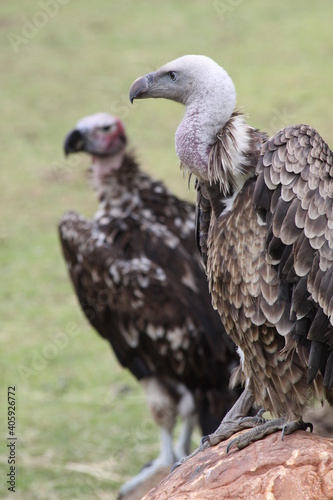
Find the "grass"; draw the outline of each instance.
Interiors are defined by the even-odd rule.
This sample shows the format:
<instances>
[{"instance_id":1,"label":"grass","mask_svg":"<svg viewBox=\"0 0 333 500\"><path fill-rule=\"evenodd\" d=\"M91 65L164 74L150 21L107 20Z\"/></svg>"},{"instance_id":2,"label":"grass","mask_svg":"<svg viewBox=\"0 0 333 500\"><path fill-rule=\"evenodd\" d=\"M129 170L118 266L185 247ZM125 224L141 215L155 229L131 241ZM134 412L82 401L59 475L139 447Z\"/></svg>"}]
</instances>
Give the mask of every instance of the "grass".
<instances>
[{"instance_id":1,"label":"grass","mask_svg":"<svg viewBox=\"0 0 333 500\"><path fill-rule=\"evenodd\" d=\"M95 197L86 184L86 163L84 157L65 162L62 152L63 137L81 116L103 110L119 115L126 123L128 134L145 169L166 182L178 195L194 200L180 174L172 140L183 111L179 105L162 101L128 102L128 88L135 78L184 53L202 53L214 58L226 68L233 78L238 92L238 103L249 115L250 123L272 133L288 123L304 122L313 125L331 145L331 108L333 69L331 58L333 47L332 26L333 4L320 0L270 3L263 0L248 2L217 1L147 2L97 0L80 5L74 1L52 1L54 15L45 18L42 7L47 1L2 3L0 12L1 121L2 167L0 171L1 218L0 223L0 252L1 286L0 290L1 346L0 423L1 434L0 465L3 479L8 472L6 439L7 386L17 386L17 444L18 468L16 499L92 499L113 498L122 482L138 471L141 465L158 453L157 431L151 422L140 388L130 374L120 368L107 344L94 333L82 317L71 289L59 249L56 226L64 210L73 208L88 216L92 215L96 207ZM0 497L10 498L4 478L0 485Z\"/></svg>"}]
</instances>

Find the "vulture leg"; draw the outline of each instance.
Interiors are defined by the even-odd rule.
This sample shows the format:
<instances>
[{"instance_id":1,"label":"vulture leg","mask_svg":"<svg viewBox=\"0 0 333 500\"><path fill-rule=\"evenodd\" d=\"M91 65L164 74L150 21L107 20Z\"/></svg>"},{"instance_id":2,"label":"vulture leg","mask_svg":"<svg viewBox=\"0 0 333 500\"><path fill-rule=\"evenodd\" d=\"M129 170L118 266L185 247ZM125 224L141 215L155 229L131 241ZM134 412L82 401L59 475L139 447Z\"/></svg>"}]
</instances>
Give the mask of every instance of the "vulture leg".
<instances>
[{"instance_id":1,"label":"vulture leg","mask_svg":"<svg viewBox=\"0 0 333 500\"><path fill-rule=\"evenodd\" d=\"M202 438L200 446L189 455L180 460L173 465L172 470L181 465L189 459L206 449L217 444L222 441L227 439L238 431L248 428L251 428L262 424L267 421L261 417L264 410L260 410L257 415L250 417L246 417L250 411L255 401L253 394L249 386L243 390L243 392L236 402L223 419L217 430L213 433Z\"/></svg>"},{"instance_id":2,"label":"vulture leg","mask_svg":"<svg viewBox=\"0 0 333 500\"><path fill-rule=\"evenodd\" d=\"M169 386L168 381L164 381L154 377L150 377L140 380L146 394L147 400L153 419L160 429L160 453L158 457L145 465L138 474L123 484L120 489L118 498L120 499L156 474L163 473L167 474L175 460L179 460L189 453L190 449L190 443L193 429L196 422L196 413L193 397L183 384ZM173 441L173 432L176 422L177 416L181 416L182 424L178 440L174 448Z\"/></svg>"},{"instance_id":3,"label":"vulture leg","mask_svg":"<svg viewBox=\"0 0 333 500\"><path fill-rule=\"evenodd\" d=\"M161 447L159 456L155 459L143 466L140 472L122 485L119 491L118 498L120 500L123 496L127 495L153 476L159 472L163 472L164 468L166 476L168 470L173 463L175 459L173 448L172 434L168 430L161 428L160 431L160 439Z\"/></svg>"},{"instance_id":4,"label":"vulture leg","mask_svg":"<svg viewBox=\"0 0 333 500\"><path fill-rule=\"evenodd\" d=\"M196 423L197 419L196 415L191 414L189 415L182 416L182 426L180 430L179 437L174 449L174 453L176 460L179 460L186 456L190 453L190 446L192 434L194 427ZM172 462L170 465L174 464Z\"/></svg>"},{"instance_id":5,"label":"vulture leg","mask_svg":"<svg viewBox=\"0 0 333 500\"><path fill-rule=\"evenodd\" d=\"M207 436L204 436L201 440L200 449L203 450L211 446L217 445L218 443L227 439L237 432L247 428L255 427L264 423L266 421L261 417L264 410L260 410L257 415L250 417L245 416L250 412L251 408L255 401L253 394L249 387L243 390L243 392L236 402L223 419L220 425L215 432Z\"/></svg>"},{"instance_id":6,"label":"vulture leg","mask_svg":"<svg viewBox=\"0 0 333 500\"><path fill-rule=\"evenodd\" d=\"M302 419L296 421L288 422L284 416L280 418L266 421L265 423L256 427L232 440L229 444L227 448L227 453L233 446L237 446L238 449L242 449L248 446L252 442L260 440L269 435L281 430L282 432L282 441L284 436L285 435L290 434L298 430L305 430L305 431L309 428L311 433L313 429L312 423L305 423Z\"/></svg>"}]
</instances>

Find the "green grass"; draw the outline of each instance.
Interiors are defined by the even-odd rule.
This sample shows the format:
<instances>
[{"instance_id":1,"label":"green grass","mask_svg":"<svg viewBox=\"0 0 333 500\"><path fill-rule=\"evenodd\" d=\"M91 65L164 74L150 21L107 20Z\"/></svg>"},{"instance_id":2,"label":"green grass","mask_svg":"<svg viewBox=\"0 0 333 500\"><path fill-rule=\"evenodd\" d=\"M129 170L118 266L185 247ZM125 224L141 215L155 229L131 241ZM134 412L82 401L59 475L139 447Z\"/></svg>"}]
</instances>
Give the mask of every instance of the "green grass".
<instances>
[{"instance_id":1,"label":"green grass","mask_svg":"<svg viewBox=\"0 0 333 500\"><path fill-rule=\"evenodd\" d=\"M304 122L313 125L331 145L333 67L331 63L333 48L332 26L333 4L326 1L295 0L291 2L234 2L227 0L216 2L191 1L147 2L97 0L81 3L71 0L59 6L57 14L47 20L26 43L19 44L15 52L12 46L13 34L21 36L25 23L38 21L43 1L2 3L0 10L0 33L1 105L0 138L2 157L0 176L1 217L0 222L0 254L1 286L0 291L1 347L0 425L1 433L0 464L3 479L8 471L6 440L7 385L17 386L18 477L16 499L88 499L113 498L122 482L138 471L141 465L156 455L158 448L157 431L151 422L140 388L131 375L121 369L107 345L89 328L78 309L59 250L56 225L64 210L73 208L88 216L92 215L96 206L94 195L87 186L86 173L87 162L83 157L65 162L62 152L63 137L81 116L98 111L116 113L125 121L130 140L146 170L165 181L179 195L194 200L179 172L173 136L183 112L179 105L162 101L128 102L129 86L135 78L178 56L188 53L201 53L212 57L225 67L234 79L238 94L238 103L249 115L250 123L272 133L288 123ZM0 496L10 498L4 478L0 485Z\"/></svg>"}]
</instances>

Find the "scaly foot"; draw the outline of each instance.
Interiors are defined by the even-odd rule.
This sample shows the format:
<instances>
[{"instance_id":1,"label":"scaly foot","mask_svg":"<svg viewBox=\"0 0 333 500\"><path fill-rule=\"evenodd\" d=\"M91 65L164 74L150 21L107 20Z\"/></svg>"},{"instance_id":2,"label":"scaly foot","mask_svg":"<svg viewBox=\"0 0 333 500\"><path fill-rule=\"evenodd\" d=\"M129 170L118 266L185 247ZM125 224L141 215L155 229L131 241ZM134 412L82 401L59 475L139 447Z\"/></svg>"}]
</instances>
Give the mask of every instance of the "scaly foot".
<instances>
[{"instance_id":1,"label":"scaly foot","mask_svg":"<svg viewBox=\"0 0 333 500\"><path fill-rule=\"evenodd\" d=\"M245 433L232 440L229 444L227 448L228 453L233 446L237 446L238 449L242 449L246 447L251 443L262 439L267 436L280 430L282 431L282 441L284 436L285 435L290 434L298 430L307 430L309 427L311 433L313 429L312 423L306 423L301 419L297 421L287 422L287 419L284 417L280 417L282 418L272 420L268 420L262 425L260 425Z\"/></svg>"},{"instance_id":2,"label":"scaly foot","mask_svg":"<svg viewBox=\"0 0 333 500\"><path fill-rule=\"evenodd\" d=\"M227 439L237 432L249 428L251 428L263 425L266 421L262 416L265 411L263 408L255 416L251 417L240 417L234 420L230 420L225 417L216 431L208 436L204 436L201 440L200 449L205 449L210 446L214 446L223 441ZM206 445L208 442L209 446Z\"/></svg>"}]
</instances>

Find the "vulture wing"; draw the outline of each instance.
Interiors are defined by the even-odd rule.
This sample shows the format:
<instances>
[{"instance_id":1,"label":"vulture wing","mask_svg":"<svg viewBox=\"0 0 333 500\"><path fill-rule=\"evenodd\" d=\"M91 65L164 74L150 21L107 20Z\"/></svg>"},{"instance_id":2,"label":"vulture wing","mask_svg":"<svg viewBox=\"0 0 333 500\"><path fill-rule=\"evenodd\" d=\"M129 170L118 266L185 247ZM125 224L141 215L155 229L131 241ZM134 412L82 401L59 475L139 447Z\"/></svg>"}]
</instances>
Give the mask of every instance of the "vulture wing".
<instances>
[{"instance_id":1,"label":"vulture wing","mask_svg":"<svg viewBox=\"0 0 333 500\"><path fill-rule=\"evenodd\" d=\"M93 327L110 342L121 364L129 369L139 379L154 373L178 379L190 388L202 387L219 388L226 387L232 366L236 364L235 355L231 355L223 336L223 329L218 316L211 306L206 279L199 259L193 256L194 243L190 235L177 236L173 230L172 224L187 225L193 232L194 220L188 218L187 211L191 206L185 203L180 212L177 206L179 220L173 219L171 226L162 228L159 222L149 223L142 218L139 223L133 211L126 217L116 219L100 216L89 222L74 212L66 212L59 225L61 243L72 281L82 309ZM163 201L159 197L159 207L163 207ZM182 210L186 221L182 220Z\"/></svg>"},{"instance_id":2,"label":"vulture wing","mask_svg":"<svg viewBox=\"0 0 333 500\"><path fill-rule=\"evenodd\" d=\"M304 125L286 127L263 144L257 168L258 175L254 195L254 202L260 216L267 226L267 259L277 268L281 282L281 290L284 284L288 284L287 292L291 301L292 320L294 320L293 333L299 342L309 349L308 372L308 382L312 381L320 370L323 376L328 400L333 403L333 246L333 153L314 128Z\"/></svg>"}]
</instances>

